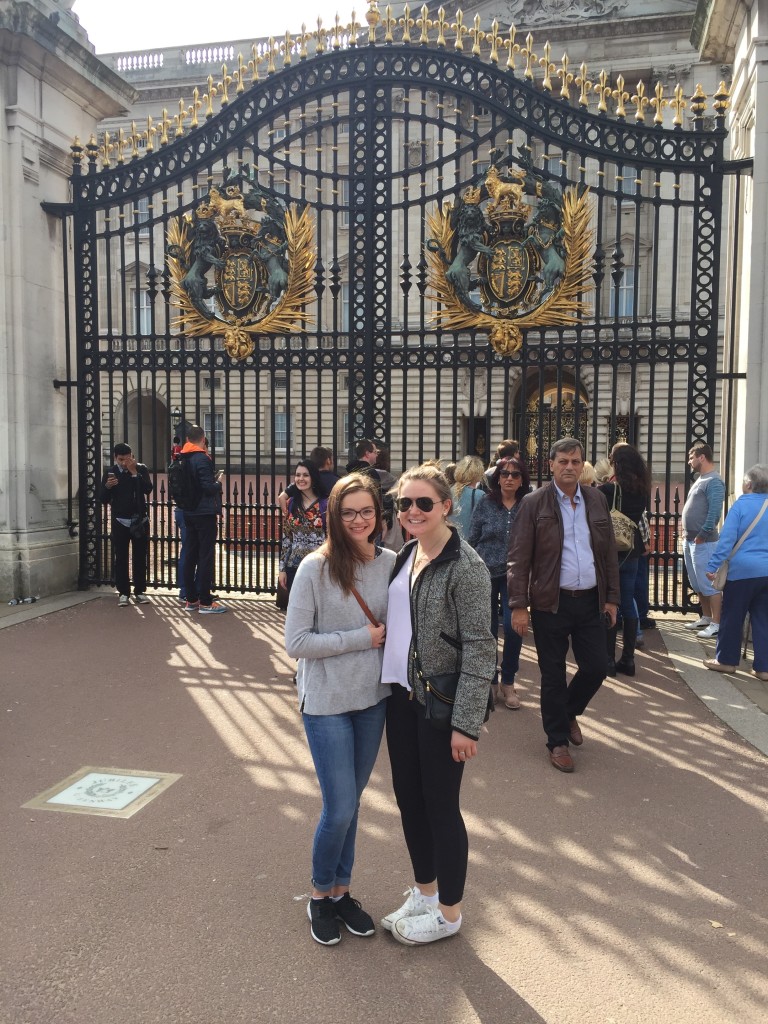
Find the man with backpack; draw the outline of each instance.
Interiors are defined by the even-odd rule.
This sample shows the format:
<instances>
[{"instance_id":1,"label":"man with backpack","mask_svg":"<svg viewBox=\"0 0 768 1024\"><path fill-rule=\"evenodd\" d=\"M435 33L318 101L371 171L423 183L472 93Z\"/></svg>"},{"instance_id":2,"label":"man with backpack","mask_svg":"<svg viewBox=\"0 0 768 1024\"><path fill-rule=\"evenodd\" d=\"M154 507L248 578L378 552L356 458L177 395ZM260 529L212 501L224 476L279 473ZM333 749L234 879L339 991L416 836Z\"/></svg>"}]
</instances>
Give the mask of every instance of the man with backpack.
<instances>
[{"instance_id":1,"label":"man with backpack","mask_svg":"<svg viewBox=\"0 0 768 1024\"><path fill-rule=\"evenodd\" d=\"M183 587L186 596L185 611L203 614L223 614L228 608L212 598L211 590L213 582L215 545L218 521L222 509L220 473L215 473L212 461L206 449L204 429L195 424L188 429L186 443L169 468L169 488L173 499L183 511L186 530Z\"/></svg>"}]
</instances>

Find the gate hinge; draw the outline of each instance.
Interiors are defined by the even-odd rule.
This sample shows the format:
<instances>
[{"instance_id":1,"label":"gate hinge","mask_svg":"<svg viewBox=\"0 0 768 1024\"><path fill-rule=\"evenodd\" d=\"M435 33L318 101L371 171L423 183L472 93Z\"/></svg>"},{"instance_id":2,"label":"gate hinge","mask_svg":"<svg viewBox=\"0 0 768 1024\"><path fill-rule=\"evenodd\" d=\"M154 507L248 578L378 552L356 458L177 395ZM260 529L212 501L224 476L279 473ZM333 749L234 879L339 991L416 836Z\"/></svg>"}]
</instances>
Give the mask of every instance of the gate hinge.
<instances>
[{"instance_id":1,"label":"gate hinge","mask_svg":"<svg viewBox=\"0 0 768 1024\"><path fill-rule=\"evenodd\" d=\"M715 379L720 380L732 380L747 379L747 372L734 372L726 373L715 373Z\"/></svg>"},{"instance_id":2,"label":"gate hinge","mask_svg":"<svg viewBox=\"0 0 768 1024\"><path fill-rule=\"evenodd\" d=\"M68 388L74 388L78 387L78 381L72 380L68 381L66 380L62 380L54 379L52 382L55 389L59 389L63 387Z\"/></svg>"}]
</instances>

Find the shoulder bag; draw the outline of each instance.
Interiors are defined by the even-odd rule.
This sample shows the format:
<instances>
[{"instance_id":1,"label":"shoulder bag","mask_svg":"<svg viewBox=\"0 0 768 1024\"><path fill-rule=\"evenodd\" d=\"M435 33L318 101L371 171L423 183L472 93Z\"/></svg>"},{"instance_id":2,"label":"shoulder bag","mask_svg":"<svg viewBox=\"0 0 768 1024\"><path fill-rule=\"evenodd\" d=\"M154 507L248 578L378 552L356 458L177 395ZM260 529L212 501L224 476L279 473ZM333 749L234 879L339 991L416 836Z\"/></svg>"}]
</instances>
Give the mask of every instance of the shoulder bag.
<instances>
[{"instance_id":1,"label":"shoulder bag","mask_svg":"<svg viewBox=\"0 0 768 1024\"><path fill-rule=\"evenodd\" d=\"M613 500L610 512L618 552L627 552L632 550L634 546L634 533L637 526L631 519L621 512L621 492L618 483L614 483L614 489ZM619 498L619 507L616 508L617 494Z\"/></svg>"},{"instance_id":2,"label":"shoulder bag","mask_svg":"<svg viewBox=\"0 0 768 1024\"><path fill-rule=\"evenodd\" d=\"M715 590L722 591L726 585L730 560L747 538L762 517L768 506L768 499L766 499L763 504L760 511L741 537L734 546L729 555L721 564L716 571L711 584Z\"/></svg>"}]
</instances>

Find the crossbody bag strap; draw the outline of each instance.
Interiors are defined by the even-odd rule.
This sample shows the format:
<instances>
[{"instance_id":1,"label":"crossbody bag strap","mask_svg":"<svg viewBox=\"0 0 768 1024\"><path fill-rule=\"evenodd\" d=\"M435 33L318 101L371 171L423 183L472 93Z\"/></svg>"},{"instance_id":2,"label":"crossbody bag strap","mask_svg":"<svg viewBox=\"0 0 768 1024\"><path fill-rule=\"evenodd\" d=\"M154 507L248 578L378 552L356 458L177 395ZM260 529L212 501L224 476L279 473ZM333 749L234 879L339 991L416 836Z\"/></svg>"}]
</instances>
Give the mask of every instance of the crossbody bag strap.
<instances>
[{"instance_id":1,"label":"crossbody bag strap","mask_svg":"<svg viewBox=\"0 0 768 1024\"><path fill-rule=\"evenodd\" d=\"M768 499L765 499L760 511L740 539L736 543L728 557L729 561L747 538L762 517L768 507Z\"/></svg>"},{"instance_id":2,"label":"crossbody bag strap","mask_svg":"<svg viewBox=\"0 0 768 1024\"><path fill-rule=\"evenodd\" d=\"M377 627L381 625L371 611L367 604L354 586L351 588L351 592L357 601L365 615L374 627Z\"/></svg>"}]
</instances>

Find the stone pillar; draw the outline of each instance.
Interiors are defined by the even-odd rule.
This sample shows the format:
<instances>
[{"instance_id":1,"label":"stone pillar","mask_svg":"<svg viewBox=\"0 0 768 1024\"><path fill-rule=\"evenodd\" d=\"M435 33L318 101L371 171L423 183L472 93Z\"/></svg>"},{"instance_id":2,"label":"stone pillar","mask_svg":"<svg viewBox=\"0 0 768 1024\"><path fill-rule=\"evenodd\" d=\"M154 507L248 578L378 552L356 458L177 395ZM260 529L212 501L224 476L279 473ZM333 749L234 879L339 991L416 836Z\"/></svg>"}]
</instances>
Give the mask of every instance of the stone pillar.
<instances>
[{"instance_id":1,"label":"stone pillar","mask_svg":"<svg viewBox=\"0 0 768 1024\"><path fill-rule=\"evenodd\" d=\"M77 586L77 544L67 523L68 445L77 446L76 431L67 438L67 389L54 390L53 379L65 379L64 221L43 211L41 203L69 203L70 145L75 135L87 140L100 119L117 114L135 100L135 90L99 61L71 8L73 0L0 0L0 601L59 592Z\"/></svg>"}]
</instances>

